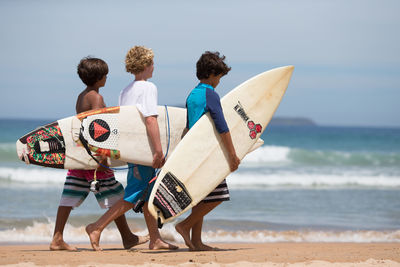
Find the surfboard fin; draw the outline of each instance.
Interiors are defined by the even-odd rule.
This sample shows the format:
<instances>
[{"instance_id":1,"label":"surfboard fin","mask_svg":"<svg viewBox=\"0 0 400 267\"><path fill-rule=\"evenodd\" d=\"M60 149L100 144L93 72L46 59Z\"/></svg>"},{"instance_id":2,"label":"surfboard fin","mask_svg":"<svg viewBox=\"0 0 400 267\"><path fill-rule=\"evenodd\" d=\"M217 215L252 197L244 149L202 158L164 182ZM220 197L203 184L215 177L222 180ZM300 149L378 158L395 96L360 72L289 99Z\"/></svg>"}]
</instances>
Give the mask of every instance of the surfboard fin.
<instances>
[{"instance_id":1,"label":"surfboard fin","mask_svg":"<svg viewBox=\"0 0 400 267\"><path fill-rule=\"evenodd\" d=\"M28 166L30 163L27 151L26 152L25 147L22 151L22 153L21 160L23 160Z\"/></svg>"},{"instance_id":2,"label":"surfboard fin","mask_svg":"<svg viewBox=\"0 0 400 267\"><path fill-rule=\"evenodd\" d=\"M160 230L163 226L163 222L162 224L160 216L160 211L157 211L158 218L157 219L158 227Z\"/></svg>"}]
</instances>

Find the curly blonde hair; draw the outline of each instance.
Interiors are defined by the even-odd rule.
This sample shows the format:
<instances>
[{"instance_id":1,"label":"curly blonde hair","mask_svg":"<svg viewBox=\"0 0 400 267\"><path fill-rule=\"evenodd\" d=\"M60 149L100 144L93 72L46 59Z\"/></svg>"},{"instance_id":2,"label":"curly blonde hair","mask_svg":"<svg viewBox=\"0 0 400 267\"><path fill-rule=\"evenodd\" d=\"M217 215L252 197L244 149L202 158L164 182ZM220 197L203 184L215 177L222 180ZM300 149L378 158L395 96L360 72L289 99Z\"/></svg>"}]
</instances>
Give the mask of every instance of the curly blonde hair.
<instances>
[{"instance_id":1,"label":"curly blonde hair","mask_svg":"<svg viewBox=\"0 0 400 267\"><path fill-rule=\"evenodd\" d=\"M127 53L125 61L126 71L133 74L137 74L144 71L145 67L150 66L153 62L154 54L152 50L143 46L134 46Z\"/></svg>"}]
</instances>

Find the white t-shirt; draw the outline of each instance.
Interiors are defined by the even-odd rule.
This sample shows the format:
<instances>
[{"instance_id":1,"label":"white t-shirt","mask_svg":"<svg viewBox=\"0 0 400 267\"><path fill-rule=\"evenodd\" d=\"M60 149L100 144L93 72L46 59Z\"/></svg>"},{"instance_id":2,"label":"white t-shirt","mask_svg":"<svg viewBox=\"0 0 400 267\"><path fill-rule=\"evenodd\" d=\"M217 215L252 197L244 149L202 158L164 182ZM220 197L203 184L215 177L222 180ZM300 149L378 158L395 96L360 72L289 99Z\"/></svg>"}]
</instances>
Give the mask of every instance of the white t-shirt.
<instances>
[{"instance_id":1,"label":"white t-shirt","mask_svg":"<svg viewBox=\"0 0 400 267\"><path fill-rule=\"evenodd\" d=\"M154 116L158 116L157 103L158 101L157 88L152 82L144 81L134 81L129 84L126 88L121 91L119 99L119 105L122 106L131 105L135 105L144 117Z\"/></svg>"}]
</instances>

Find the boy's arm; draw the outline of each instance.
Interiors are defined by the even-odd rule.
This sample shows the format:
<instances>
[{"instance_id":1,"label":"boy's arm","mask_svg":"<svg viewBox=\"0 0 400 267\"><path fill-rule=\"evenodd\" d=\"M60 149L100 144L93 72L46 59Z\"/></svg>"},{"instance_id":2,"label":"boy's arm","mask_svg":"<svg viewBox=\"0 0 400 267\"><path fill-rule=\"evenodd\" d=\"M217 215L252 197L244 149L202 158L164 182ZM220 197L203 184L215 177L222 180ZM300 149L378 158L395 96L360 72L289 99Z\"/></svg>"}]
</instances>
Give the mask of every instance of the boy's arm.
<instances>
[{"instance_id":1,"label":"boy's arm","mask_svg":"<svg viewBox=\"0 0 400 267\"><path fill-rule=\"evenodd\" d=\"M220 135L223 143L225 147L228 152L229 159L229 163L231 172L233 172L238 169L238 167L240 163L240 159L237 157L235 149L233 145L232 139L229 130L228 132L222 133Z\"/></svg>"},{"instance_id":2,"label":"boy's arm","mask_svg":"<svg viewBox=\"0 0 400 267\"><path fill-rule=\"evenodd\" d=\"M212 91L206 91L207 103L207 108L213 120L217 130L221 137L223 143L228 153L229 159L230 170L233 172L237 169L240 163L240 159L237 157L235 149L233 145L232 139L226 121L224 117L222 108L218 94Z\"/></svg>"},{"instance_id":3,"label":"boy's arm","mask_svg":"<svg viewBox=\"0 0 400 267\"><path fill-rule=\"evenodd\" d=\"M145 117L145 124L147 132L149 136L150 141L153 148L153 158L152 167L155 168L160 168L164 165L165 161L165 157L164 157L161 144L160 135L157 119L157 116L147 116L149 117Z\"/></svg>"}]
</instances>

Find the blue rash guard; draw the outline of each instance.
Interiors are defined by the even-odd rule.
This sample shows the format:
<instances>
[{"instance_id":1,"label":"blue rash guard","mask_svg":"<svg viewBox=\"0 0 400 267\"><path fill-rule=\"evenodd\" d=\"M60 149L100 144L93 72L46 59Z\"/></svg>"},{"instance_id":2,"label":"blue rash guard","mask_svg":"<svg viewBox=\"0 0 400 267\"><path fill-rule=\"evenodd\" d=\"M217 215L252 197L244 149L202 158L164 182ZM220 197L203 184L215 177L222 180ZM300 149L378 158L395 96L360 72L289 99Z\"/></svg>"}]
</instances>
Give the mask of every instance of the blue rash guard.
<instances>
[{"instance_id":1,"label":"blue rash guard","mask_svg":"<svg viewBox=\"0 0 400 267\"><path fill-rule=\"evenodd\" d=\"M186 102L187 114L187 125L186 125L188 129L192 128L195 123L200 119L203 114L209 112L213 120L217 130L220 134L223 133L230 132L225 119L223 113L219 95L216 93L214 88L210 85L202 83L199 83L191 92L187 98Z\"/></svg>"}]
</instances>

